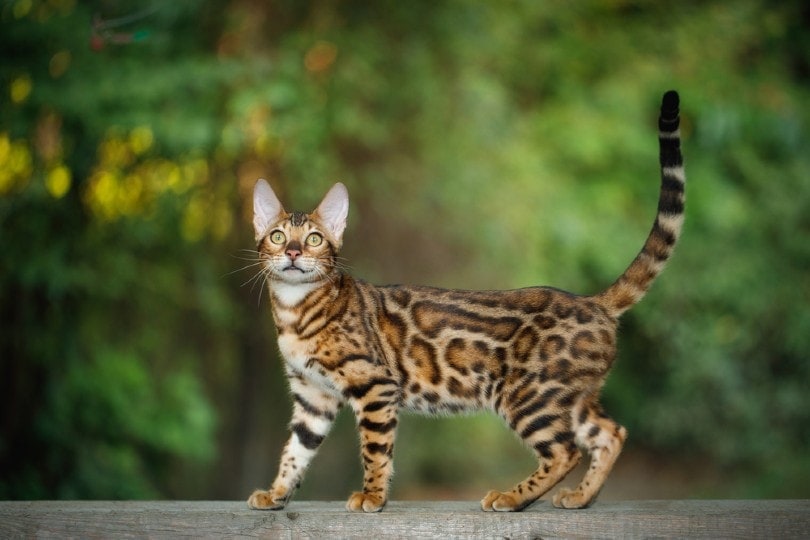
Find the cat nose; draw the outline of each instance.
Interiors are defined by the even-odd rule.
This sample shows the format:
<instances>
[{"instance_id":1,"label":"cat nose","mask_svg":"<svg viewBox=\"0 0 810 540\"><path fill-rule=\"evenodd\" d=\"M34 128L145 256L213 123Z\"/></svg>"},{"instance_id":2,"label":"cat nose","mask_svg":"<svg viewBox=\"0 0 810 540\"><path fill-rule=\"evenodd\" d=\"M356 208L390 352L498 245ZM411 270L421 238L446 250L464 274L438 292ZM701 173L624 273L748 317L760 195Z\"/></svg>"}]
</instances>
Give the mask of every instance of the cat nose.
<instances>
[{"instance_id":1,"label":"cat nose","mask_svg":"<svg viewBox=\"0 0 810 540\"><path fill-rule=\"evenodd\" d=\"M296 260L301 255L301 251L296 249L287 249L286 252L287 255L290 259L292 261Z\"/></svg>"}]
</instances>

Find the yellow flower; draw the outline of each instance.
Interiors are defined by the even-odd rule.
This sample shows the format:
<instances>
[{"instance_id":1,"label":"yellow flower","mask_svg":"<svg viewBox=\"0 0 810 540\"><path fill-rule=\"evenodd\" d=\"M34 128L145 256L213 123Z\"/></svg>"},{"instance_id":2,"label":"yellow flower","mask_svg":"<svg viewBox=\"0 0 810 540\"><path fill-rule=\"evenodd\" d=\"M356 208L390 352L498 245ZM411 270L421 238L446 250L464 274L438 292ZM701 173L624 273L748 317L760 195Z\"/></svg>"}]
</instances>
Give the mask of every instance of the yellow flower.
<instances>
[{"instance_id":1,"label":"yellow flower","mask_svg":"<svg viewBox=\"0 0 810 540\"><path fill-rule=\"evenodd\" d=\"M153 143L153 139L154 139L152 130L147 126L139 126L132 130L129 135L129 147L135 155L140 155L149 150Z\"/></svg>"},{"instance_id":2,"label":"yellow flower","mask_svg":"<svg viewBox=\"0 0 810 540\"><path fill-rule=\"evenodd\" d=\"M72 179L71 172L67 166L60 164L50 170L47 175L45 181L46 187L49 194L58 199L64 196L70 188Z\"/></svg>"},{"instance_id":3,"label":"yellow flower","mask_svg":"<svg viewBox=\"0 0 810 540\"><path fill-rule=\"evenodd\" d=\"M10 88L10 95L12 102L19 105L25 101L29 96L32 90L32 80L27 74L16 77L11 83Z\"/></svg>"}]
</instances>

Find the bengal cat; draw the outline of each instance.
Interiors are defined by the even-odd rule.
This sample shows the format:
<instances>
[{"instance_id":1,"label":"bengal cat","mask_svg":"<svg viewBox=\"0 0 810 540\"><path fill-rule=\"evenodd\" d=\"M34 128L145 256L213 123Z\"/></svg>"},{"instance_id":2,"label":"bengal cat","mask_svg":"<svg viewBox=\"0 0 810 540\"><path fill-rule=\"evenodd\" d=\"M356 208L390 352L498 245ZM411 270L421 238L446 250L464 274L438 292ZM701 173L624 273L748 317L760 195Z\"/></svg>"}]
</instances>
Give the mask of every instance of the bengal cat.
<instances>
[{"instance_id":1,"label":"bengal cat","mask_svg":"<svg viewBox=\"0 0 810 540\"><path fill-rule=\"evenodd\" d=\"M520 511L546 493L579 462L582 449L590 455L590 464L576 490L563 489L552 498L559 508L583 508L594 500L620 452L628 432L604 413L597 398L616 354L616 333L619 316L642 298L671 255L683 223L685 178L680 147L678 94L672 90L663 96L659 124L661 182L657 216L644 246L625 272L602 293L584 297L548 287L480 292L409 286L377 286L360 281L341 271L337 258L342 243L349 205L347 189L340 183L333 186L313 213L286 212L267 182L259 179L254 190L254 224L262 277L268 285L278 341L294 402L289 438L283 450L277 476L269 490L256 490L247 501L253 509L280 509L287 503L342 406L347 403L356 415L364 470L362 491L352 494L345 505L349 511L377 512L386 505L399 410L438 414L491 409L503 419L536 454L539 468L508 491L489 491L480 503L484 511Z\"/></svg>"}]
</instances>

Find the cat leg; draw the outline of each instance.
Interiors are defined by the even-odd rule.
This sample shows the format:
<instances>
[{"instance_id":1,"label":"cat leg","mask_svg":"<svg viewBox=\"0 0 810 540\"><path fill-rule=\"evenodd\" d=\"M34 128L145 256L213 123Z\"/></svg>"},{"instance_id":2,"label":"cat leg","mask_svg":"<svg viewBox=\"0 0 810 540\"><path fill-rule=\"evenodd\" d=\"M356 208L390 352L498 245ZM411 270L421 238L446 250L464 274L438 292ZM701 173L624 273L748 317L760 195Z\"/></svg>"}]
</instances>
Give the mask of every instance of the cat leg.
<instances>
[{"instance_id":1,"label":"cat leg","mask_svg":"<svg viewBox=\"0 0 810 540\"><path fill-rule=\"evenodd\" d=\"M521 511L547 492L570 472L579 461L581 456L579 452L573 445L553 443L544 452L544 457L540 457L540 465L534 473L507 492L503 492L492 490L482 499L481 506L484 511Z\"/></svg>"},{"instance_id":2,"label":"cat leg","mask_svg":"<svg viewBox=\"0 0 810 540\"><path fill-rule=\"evenodd\" d=\"M362 492L356 492L351 495L346 504L347 510L357 512L378 512L384 507L387 501L388 486L393 473L393 453L395 434L397 424L398 402L392 401L391 396L396 389L393 385L376 385L362 398L351 403L356 414L364 472Z\"/></svg>"},{"instance_id":3,"label":"cat leg","mask_svg":"<svg viewBox=\"0 0 810 540\"><path fill-rule=\"evenodd\" d=\"M489 491L481 502L481 506L484 511L520 511L546 493L572 470L582 457L574 442L574 436L570 429L570 421L563 415L558 415L541 406L544 395L540 395L536 400L521 408L513 409L505 414L511 427L519 434L526 444L532 447L538 456L539 464L537 469L534 473L507 492Z\"/></svg>"},{"instance_id":4,"label":"cat leg","mask_svg":"<svg viewBox=\"0 0 810 540\"><path fill-rule=\"evenodd\" d=\"M585 414L577 415L586 419L578 424L575 431L575 438L577 445L587 450L590 456L590 465L581 482L575 490L562 489L553 497L553 505L559 508L584 508L591 504L598 494L622 449L628 433L625 428L606 416L598 405L588 407Z\"/></svg>"},{"instance_id":5,"label":"cat leg","mask_svg":"<svg viewBox=\"0 0 810 540\"><path fill-rule=\"evenodd\" d=\"M342 403L339 399L318 389L297 376L291 375L290 386L294 400L292 418L290 426L290 436L282 452L278 473L269 490L255 490L247 501L249 508L263 510L276 510L284 507L294 491L299 485L308 466L331 427Z\"/></svg>"}]
</instances>

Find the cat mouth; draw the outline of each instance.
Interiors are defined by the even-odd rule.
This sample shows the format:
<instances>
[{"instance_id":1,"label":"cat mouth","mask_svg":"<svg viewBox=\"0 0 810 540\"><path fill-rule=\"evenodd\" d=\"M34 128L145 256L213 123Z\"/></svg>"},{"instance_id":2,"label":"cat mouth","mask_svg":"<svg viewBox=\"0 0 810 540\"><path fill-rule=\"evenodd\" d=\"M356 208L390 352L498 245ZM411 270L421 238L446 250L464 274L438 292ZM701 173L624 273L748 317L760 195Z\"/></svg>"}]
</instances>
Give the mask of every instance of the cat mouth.
<instances>
[{"instance_id":1,"label":"cat mouth","mask_svg":"<svg viewBox=\"0 0 810 540\"><path fill-rule=\"evenodd\" d=\"M303 274L307 272L303 269L293 264L290 264L290 265L282 269L282 273L283 272L297 271Z\"/></svg>"}]
</instances>

